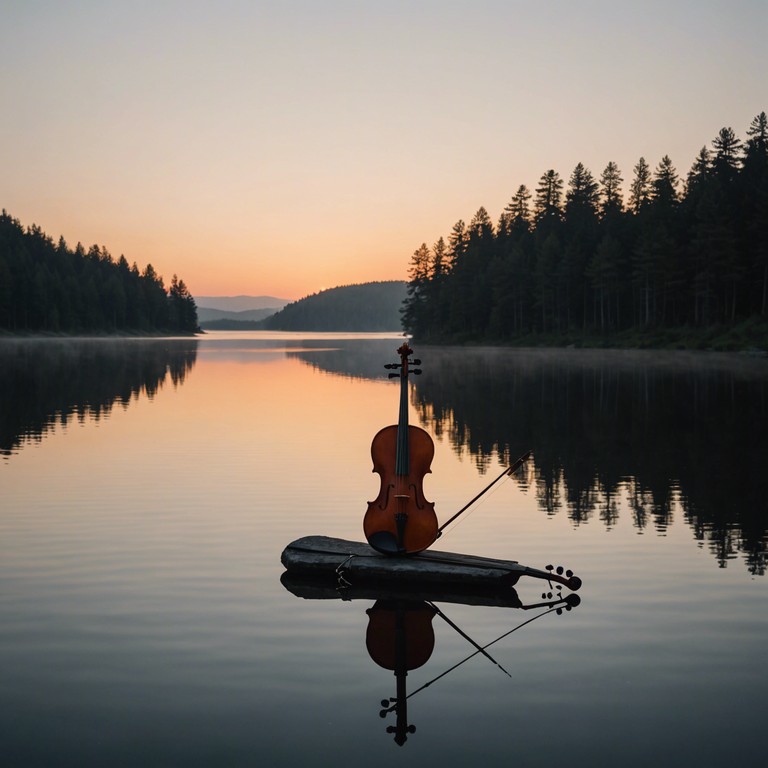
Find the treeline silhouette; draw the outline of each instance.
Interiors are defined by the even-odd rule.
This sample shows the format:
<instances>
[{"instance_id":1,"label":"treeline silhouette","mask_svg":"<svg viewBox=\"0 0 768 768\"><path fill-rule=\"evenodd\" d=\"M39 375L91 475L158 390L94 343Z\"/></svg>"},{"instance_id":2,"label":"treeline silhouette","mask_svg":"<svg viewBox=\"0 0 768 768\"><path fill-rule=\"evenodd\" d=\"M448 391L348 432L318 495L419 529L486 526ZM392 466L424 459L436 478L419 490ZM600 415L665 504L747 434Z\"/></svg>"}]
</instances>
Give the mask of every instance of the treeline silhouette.
<instances>
[{"instance_id":1,"label":"treeline silhouette","mask_svg":"<svg viewBox=\"0 0 768 768\"><path fill-rule=\"evenodd\" d=\"M730 127L721 129L709 147L703 147L683 181L668 156L663 157L653 172L643 157L634 168L626 203L622 191L622 171L610 161L597 180L581 162L574 168L567 185L555 170L545 172L533 192L521 184L495 226L485 208L480 208L469 223L457 221L446 241L442 236L431 249L424 243L415 251L410 264L408 294L403 310L403 327L420 339L438 341L511 340L536 334L559 336L592 334L606 336L634 331L647 335L654 330L744 325L764 329L768 313L768 120L764 111L752 120L743 143Z\"/></svg>"},{"instance_id":2,"label":"treeline silhouette","mask_svg":"<svg viewBox=\"0 0 768 768\"><path fill-rule=\"evenodd\" d=\"M281 310L262 321L261 327L270 330L303 331L343 331L358 332L395 331L401 328L400 308L406 296L406 283L402 281L381 281L341 286L315 293L287 305Z\"/></svg>"},{"instance_id":3,"label":"treeline silhouette","mask_svg":"<svg viewBox=\"0 0 768 768\"><path fill-rule=\"evenodd\" d=\"M130 266L122 254L116 262L106 248L93 245L86 251L79 242L73 251L61 237L57 244L36 225L25 228L4 210L0 216L0 331L18 332L105 333L136 332L193 333L199 330L195 302L184 282L174 275L169 290L150 263L141 273L135 262Z\"/></svg>"},{"instance_id":4,"label":"treeline silhouette","mask_svg":"<svg viewBox=\"0 0 768 768\"><path fill-rule=\"evenodd\" d=\"M4 339L0 344L0 455L11 455L24 441L38 441L57 425L66 426L71 420L98 419L106 417L117 404L125 409L132 400L144 395L150 399L170 380L174 387L182 384L195 363L198 343L197 339L167 341L163 340L29 340L19 341Z\"/></svg>"}]
</instances>

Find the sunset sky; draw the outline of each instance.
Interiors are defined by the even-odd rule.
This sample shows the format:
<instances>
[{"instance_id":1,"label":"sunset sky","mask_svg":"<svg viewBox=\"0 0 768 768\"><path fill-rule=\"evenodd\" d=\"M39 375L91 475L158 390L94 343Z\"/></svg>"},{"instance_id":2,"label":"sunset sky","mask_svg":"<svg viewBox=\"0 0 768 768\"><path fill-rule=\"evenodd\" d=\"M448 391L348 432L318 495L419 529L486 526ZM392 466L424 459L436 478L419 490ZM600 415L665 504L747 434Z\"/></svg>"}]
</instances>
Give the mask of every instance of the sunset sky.
<instances>
[{"instance_id":1,"label":"sunset sky","mask_svg":"<svg viewBox=\"0 0 768 768\"><path fill-rule=\"evenodd\" d=\"M753 117L768 108L768 2L764 0L527 1L249 1L139 0L0 0L0 206L27 225L37 223L51 236L87 246L96 242L142 267L150 261L167 282L177 272L195 295L265 294L292 299L338 284L404 278L413 249L447 235L458 218L468 221L482 204L495 221L521 182L534 189L542 173L552 167L567 181L576 163L583 162L597 178L609 160L618 163L626 184L640 155L654 168L665 153L684 177L699 149L728 125L742 138Z\"/></svg>"}]
</instances>

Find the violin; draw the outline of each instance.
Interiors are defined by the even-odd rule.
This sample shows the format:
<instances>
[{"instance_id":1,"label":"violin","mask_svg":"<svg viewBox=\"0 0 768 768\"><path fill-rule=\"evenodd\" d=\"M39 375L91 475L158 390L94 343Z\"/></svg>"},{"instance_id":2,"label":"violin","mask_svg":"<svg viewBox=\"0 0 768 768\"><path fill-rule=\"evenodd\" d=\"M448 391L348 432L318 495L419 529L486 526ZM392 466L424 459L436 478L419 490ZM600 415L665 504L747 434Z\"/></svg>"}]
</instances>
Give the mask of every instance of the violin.
<instances>
[{"instance_id":1,"label":"violin","mask_svg":"<svg viewBox=\"0 0 768 768\"><path fill-rule=\"evenodd\" d=\"M406 341L397 351L401 362L385 365L389 369L399 369L399 373L389 373L390 378L400 377L400 403L398 424L385 427L374 436L371 447L373 470L381 476L381 485L378 497L368 504L363 523L364 533L369 544L379 552L389 555L414 554L427 548L438 538L438 524L433 503L425 499L422 486L424 475L431 472L430 466L434 455L434 442L425 430L408 424L408 373L421 374L420 368L411 369L409 357L414 353ZM413 365L420 365L420 360L414 360Z\"/></svg>"}]
</instances>

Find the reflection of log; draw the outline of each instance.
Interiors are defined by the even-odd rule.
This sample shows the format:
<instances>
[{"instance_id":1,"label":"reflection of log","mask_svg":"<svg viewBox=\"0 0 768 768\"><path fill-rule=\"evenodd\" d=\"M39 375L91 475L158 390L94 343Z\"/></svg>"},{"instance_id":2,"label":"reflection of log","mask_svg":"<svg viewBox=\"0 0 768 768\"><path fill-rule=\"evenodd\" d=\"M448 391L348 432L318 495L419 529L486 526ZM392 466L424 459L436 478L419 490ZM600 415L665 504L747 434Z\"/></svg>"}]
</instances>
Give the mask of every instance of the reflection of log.
<instances>
[{"instance_id":1,"label":"reflection of log","mask_svg":"<svg viewBox=\"0 0 768 768\"><path fill-rule=\"evenodd\" d=\"M451 588L458 584L463 588L479 586L502 588L512 586L524 575L561 583L576 591L581 585L581 580L575 576L561 576L545 571L528 567L515 562L482 557L429 550L408 557L392 557L381 555L366 544L321 536L309 536L297 540L288 545L282 553L281 561L289 572L311 576L329 575L343 577L344 582L356 584L360 582L410 585L437 584Z\"/></svg>"},{"instance_id":2,"label":"reflection of log","mask_svg":"<svg viewBox=\"0 0 768 768\"><path fill-rule=\"evenodd\" d=\"M286 571L281 575L281 582L285 588L297 597L310 600L328 600L332 599L355 600L403 600L417 602L434 602L481 606L516 608L523 607L515 589L511 586L498 587L481 585L467 586L456 584L442 587L438 584L419 584L414 586L398 583L391 583L380 586L369 583L360 585L340 586L338 578L334 575L310 576L293 573Z\"/></svg>"}]
</instances>

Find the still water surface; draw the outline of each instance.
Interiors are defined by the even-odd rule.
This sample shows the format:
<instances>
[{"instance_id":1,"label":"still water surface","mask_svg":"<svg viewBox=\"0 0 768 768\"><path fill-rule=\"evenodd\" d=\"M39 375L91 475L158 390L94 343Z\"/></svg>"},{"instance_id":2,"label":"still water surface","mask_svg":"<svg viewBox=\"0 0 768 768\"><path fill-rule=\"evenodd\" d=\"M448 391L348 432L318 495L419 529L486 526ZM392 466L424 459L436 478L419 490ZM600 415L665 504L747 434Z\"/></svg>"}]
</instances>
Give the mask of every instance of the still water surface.
<instances>
[{"instance_id":1,"label":"still water surface","mask_svg":"<svg viewBox=\"0 0 768 768\"><path fill-rule=\"evenodd\" d=\"M424 491L444 521L502 470L504 461L534 449L526 473L501 484L442 538L439 548L518 560L529 565L564 564L584 580L580 606L567 613L438 602L441 612L483 647L537 614L541 616L487 648L501 668L478 654L440 678L475 649L439 615L433 619L434 649L425 664L407 675L408 720L417 727L402 747L393 742L394 713L380 718L381 700L395 696L395 677L371 658L365 644L372 601L332 590L319 600L298 596L281 583L280 552L293 539L314 533L360 540L365 503L379 492L368 449L375 431L396 420L398 391L381 366L396 359L397 337L210 333L198 340L0 341L0 730L4 766L404 765L647 766L748 764L763 757L767 684L768 584L765 573L768 518L768 360L733 356L675 353L436 349L416 348L425 370L411 390L411 420L435 436L436 454ZM525 606L541 601L542 582L519 582L516 596Z\"/></svg>"}]
</instances>

